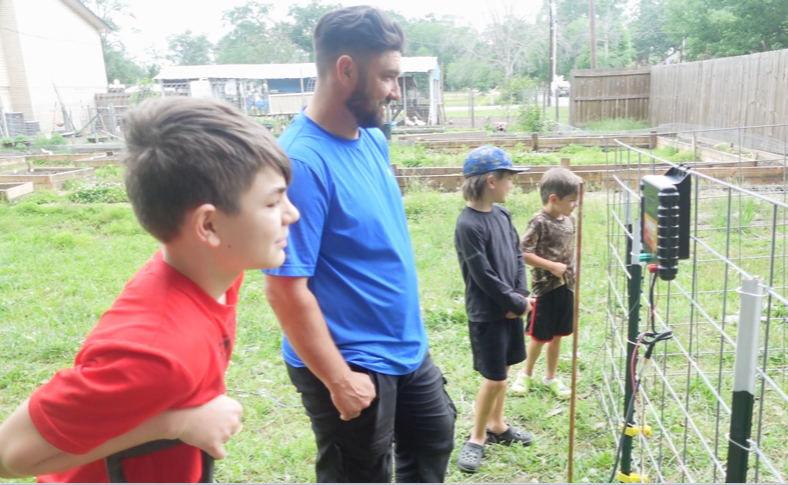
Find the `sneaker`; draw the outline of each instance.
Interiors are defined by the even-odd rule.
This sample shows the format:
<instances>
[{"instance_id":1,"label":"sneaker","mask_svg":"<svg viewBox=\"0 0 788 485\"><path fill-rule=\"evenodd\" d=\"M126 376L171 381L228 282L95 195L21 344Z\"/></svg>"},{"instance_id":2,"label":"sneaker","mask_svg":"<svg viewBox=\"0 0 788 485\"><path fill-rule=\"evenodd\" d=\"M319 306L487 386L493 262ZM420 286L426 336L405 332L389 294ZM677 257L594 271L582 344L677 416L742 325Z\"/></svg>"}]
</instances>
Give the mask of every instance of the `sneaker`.
<instances>
[{"instance_id":1,"label":"sneaker","mask_svg":"<svg viewBox=\"0 0 788 485\"><path fill-rule=\"evenodd\" d=\"M548 387L554 396L559 399L567 399L571 397L572 392L570 388L561 383L561 381L556 378L553 382L548 385Z\"/></svg>"},{"instance_id":2,"label":"sneaker","mask_svg":"<svg viewBox=\"0 0 788 485\"><path fill-rule=\"evenodd\" d=\"M528 393L530 389L532 377L521 374L518 373L514 383L511 388L511 393L519 395L524 395Z\"/></svg>"}]
</instances>

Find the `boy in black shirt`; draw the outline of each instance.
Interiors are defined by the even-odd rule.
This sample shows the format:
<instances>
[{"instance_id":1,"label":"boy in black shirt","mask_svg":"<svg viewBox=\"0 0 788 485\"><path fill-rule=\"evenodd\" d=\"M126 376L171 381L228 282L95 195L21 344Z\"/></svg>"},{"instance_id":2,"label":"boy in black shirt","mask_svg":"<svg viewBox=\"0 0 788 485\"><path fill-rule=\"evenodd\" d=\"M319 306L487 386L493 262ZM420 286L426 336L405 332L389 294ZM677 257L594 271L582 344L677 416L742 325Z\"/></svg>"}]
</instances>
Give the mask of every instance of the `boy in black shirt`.
<instances>
[{"instance_id":1,"label":"boy in black shirt","mask_svg":"<svg viewBox=\"0 0 788 485\"><path fill-rule=\"evenodd\" d=\"M484 146L471 151L464 164L463 196L469 202L458 217L455 233L455 244L466 288L465 298L474 363L474 367L484 378L476 399L474 427L458 458L458 465L461 470L472 473L478 471L485 443L520 444L527 446L532 442L531 436L506 424L503 414L508 368L526 359L522 316L530 310L524 261L517 232L506 209L493 203L504 203L512 185L513 173L521 171L512 166L511 158L500 148Z\"/></svg>"}]
</instances>

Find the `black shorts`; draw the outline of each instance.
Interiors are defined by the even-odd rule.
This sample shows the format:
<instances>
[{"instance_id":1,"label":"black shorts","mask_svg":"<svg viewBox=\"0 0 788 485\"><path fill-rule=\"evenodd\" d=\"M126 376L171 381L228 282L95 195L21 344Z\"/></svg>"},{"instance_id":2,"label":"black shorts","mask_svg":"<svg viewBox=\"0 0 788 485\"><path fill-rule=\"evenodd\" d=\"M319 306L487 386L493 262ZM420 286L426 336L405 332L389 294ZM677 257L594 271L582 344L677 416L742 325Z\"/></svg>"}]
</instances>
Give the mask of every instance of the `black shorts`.
<instances>
[{"instance_id":1,"label":"black shorts","mask_svg":"<svg viewBox=\"0 0 788 485\"><path fill-rule=\"evenodd\" d=\"M528 316L528 322L525 332L535 340L541 342L550 342L557 336L567 336L573 334L574 294L565 284L537 298L533 309Z\"/></svg>"},{"instance_id":2,"label":"black shorts","mask_svg":"<svg viewBox=\"0 0 788 485\"><path fill-rule=\"evenodd\" d=\"M526 359L526 352L522 318L485 322L469 322L469 333L473 355L474 369L487 379L494 381L503 381L507 379L507 367L522 362Z\"/></svg>"}]
</instances>

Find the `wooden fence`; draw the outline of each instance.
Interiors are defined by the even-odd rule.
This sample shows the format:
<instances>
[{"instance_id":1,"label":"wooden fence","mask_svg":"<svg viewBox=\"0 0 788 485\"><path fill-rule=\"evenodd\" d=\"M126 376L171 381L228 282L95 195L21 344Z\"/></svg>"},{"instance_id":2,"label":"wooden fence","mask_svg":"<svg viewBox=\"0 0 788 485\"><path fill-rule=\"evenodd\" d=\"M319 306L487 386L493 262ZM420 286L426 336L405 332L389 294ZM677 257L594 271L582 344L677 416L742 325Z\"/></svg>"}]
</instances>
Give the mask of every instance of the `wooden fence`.
<instances>
[{"instance_id":1,"label":"wooden fence","mask_svg":"<svg viewBox=\"0 0 788 485\"><path fill-rule=\"evenodd\" d=\"M742 56L670 65L653 66L651 72L651 108L649 120L652 126L669 123L681 123L720 128L769 125L788 122L788 49ZM748 133L777 139L787 142L785 127L748 130Z\"/></svg>"},{"instance_id":2,"label":"wooden fence","mask_svg":"<svg viewBox=\"0 0 788 485\"><path fill-rule=\"evenodd\" d=\"M649 104L651 67L632 69L614 69L572 70L571 75L570 106L570 125L577 126L597 119L610 118L630 118L638 120L649 120Z\"/></svg>"}]
</instances>

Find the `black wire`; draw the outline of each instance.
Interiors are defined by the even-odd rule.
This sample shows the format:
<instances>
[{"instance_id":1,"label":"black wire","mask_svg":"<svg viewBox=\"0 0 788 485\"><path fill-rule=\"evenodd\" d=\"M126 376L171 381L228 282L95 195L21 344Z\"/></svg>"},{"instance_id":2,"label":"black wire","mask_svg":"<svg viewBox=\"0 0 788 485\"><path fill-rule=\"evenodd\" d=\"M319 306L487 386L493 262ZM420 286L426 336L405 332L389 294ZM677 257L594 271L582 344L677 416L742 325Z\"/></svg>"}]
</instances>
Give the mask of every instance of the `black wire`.
<instances>
[{"instance_id":1,"label":"black wire","mask_svg":"<svg viewBox=\"0 0 788 485\"><path fill-rule=\"evenodd\" d=\"M656 310L654 307L654 294L655 286L657 278L657 272L652 273L652 277L649 290L649 320L651 325L651 329L653 333L657 334L655 327L655 320L654 315Z\"/></svg>"}]
</instances>

